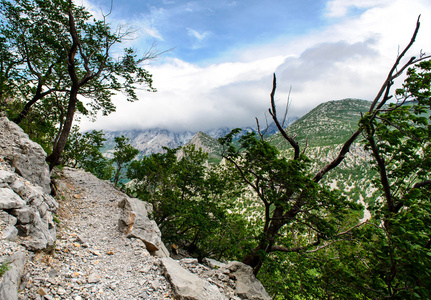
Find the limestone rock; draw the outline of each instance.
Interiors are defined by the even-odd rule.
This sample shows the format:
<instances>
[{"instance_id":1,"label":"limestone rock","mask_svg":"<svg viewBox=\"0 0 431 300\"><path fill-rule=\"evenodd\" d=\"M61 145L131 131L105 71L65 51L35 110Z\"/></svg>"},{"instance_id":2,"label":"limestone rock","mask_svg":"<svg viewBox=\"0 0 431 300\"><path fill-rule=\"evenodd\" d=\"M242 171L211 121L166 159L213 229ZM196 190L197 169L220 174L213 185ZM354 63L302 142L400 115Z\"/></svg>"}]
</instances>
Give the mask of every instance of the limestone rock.
<instances>
[{"instance_id":1,"label":"limestone rock","mask_svg":"<svg viewBox=\"0 0 431 300\"><path fill-rule=\"evenodd\" d=\"M54 224L50 223L49 219L42 219L39 214L35 214L34 219L30 227L28 227L29 230L28 237L22 239L21 244L25 246L28 250L35 251L43 250L49 252L53 250L56 238L52 231L55 229Z\"/></svg>"},{"instance_id":2,"label":"limestone rock","mask_svg":"<svg viewBox=\"0 0 431 300\"><path fill-rule=\"evenodd\" d=\"M8 184L12 183L15 179L15 174L11 172L4 170L0 170L0 183L4 183Z\"/></svg>"},{"instance_id":3,"label":"limestone rock","mask_svg":"<svg viewBox=\"0 0 431 300\"><path fill-rule=\"evenodd\" d=\"M271 298L267 293L262 284L259 280L257 280L253 274L253 269L249 266L237 261L232 261L227 264L226 269L230 270L231 275L235 276L236 280L236 291L237 295L243 299L260 300L270 300Z\"/></svg>"},{"instance_id":4,"label":"limestone rock","mask_svg":"<svg viewBox=\"0 0 431 300\"><path fill-rule=\"evenodd\" d=\"M10 121L5 117L0 117L0 136L3 136L0 140L0 152L4 156L5 160L9 161L17 173L31 182L42 187L45 193L50 193L50 181L49 168L46 162L45 163L46 154L42 147L36 143L30 140L20 127L14 123Z\"/></svg>"},{"instance_id":5,"label":"limestone rock","mask_svg":"<svg viewBox=\"0 0 431 300\"><path fill-rule=\"evenodd\" d=\"M18 236L18 231L16 227L11 225L8 225L4 230L3 229L1 233L6 240L12 241L16 241Z\"/></svg>"},{"instance_id":6,"label":"limestone rock","mask_svg":"<svg viewBox=\"0 0 431 300\"><path fill-rule=\"evenodd\" d=\"M35 211L31 208L28 206L27 206L20 208L11 210L11 214L16 217L19 221L20 224L27 224L33 222L33 221L35 217Z\"/></svg>"},{"instance_id":7,"label":"limestone rock","mask_svg":"<svg viewBox=\"0 0 431 300\"><path fill-rule=\"evenodd\" d=\"M26 203L14 192L10 189L6 188L0 188L0 209L9 209L20 208L24 207Z\"/></svg>"},{"instance_id":8,"label":"limestone rock","mask_svg":"<svg viewBox=\"0 0 431 300\"><path fill-rule=\"evenodd\" d=\"M152 254L161 257L168 257L169 253L161 239L161 232L154 220L149 220L147 212L147 205L145 202L135 198L125 198L117 205L123 210L119 222L120 231L124 232L126 236L140 239L144 242L148 251Z\"/></svg>"},{"instance_id":9,"label":"limestone rock","mask_svg":"<svg viewBox=\"0 0 431 300\"><path fill-rule=\"evenodd\" d=\"M18 288L20 284L21 278L27 258L25 253L20 251L16 253L7 259L10 269L4 274L0 283L0 299L5 300L14 300L18 299Z\"/></svg>"},{"instance_id":10,"label":"limestone rock","mask_svg":"<svg viewBox=\"0 0 431 300\"><path fill-rule=\"evenodd\" d=\"M0 220L1 220L5 223L9 225L15 225L17 223L17 219L13 216L2 210L0 210Z\"/></svg>"},{"instance_id":11,"label":"limestone rock","mask_svg":"<svg viewBox=\"0 0 431 300\"><path fill-rule=\"evenodd\" d=\"M171 284L175 295L175 299L194 300L215 300L228 299L222 295L216 286L212 285L207 281L202 279L181 267L178 262L170 258L161 258L165 276Z\"/></svg>"},{"instance_id":12,"label":"limestone rock","mask_svg":"<svg viewBox=\"0 0 431 300\"><path fill-rule=\"evenodd\" d=\"M4 187L0 188L0 219L10 225L15 225L16 229L9 228L2 234L7 235L7 240L15 240L17 231L20 238L20 243L27 247L30 251L37 251L41 250L50 251L53 249L56 238L56 233L53 218L53 213L58 209L58 204L53 197L45 193L41 187L32 184L17 174L10 175L8 171L3 171L0 175L2 179L7 185Z\"/></svg>"}]
</instances>

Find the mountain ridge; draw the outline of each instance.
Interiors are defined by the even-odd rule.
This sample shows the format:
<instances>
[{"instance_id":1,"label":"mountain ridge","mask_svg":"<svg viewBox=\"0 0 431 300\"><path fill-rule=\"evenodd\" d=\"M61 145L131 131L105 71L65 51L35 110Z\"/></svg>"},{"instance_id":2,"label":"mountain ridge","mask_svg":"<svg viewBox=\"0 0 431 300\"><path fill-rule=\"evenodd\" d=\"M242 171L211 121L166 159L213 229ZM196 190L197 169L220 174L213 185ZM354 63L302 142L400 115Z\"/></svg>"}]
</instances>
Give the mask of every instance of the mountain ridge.
<instances>
[{"instance_id":1,"label":"mountain ridge","mask_svg":"<svg viewBox=\"0 0 431 300\"><path fill-rule=\"evenodd\" d=\"M291 136L295 136L295 140L302 146L314 147L315 146L326 146L343 143L356 129L359 120L362 113L368 111L370 102L365 100L350 98L328 101L320 104L300 118L295 117L289 118L286 130ZM111 157L114 150L115 143L114 138L123 135L128 138L131 145L140 151L137 159L156 153L164 153L164 147L173 149L183 146L189 143L195 144L198 148L202 146L206 148L205 152L211 153L212 158L219 158L217 149L211 149L211 147L219 147L215 141L230 132L233 128L223 127L205 131L187 131L175 132L160 128L156 128L141 130L106 131L105 136L106 140L103 151L106 157ZM270 143L278 147L282 150L288 148L288 146L274 124L270 124L265 133L265 128L261 128ZM249 127L244 127L241 133L238 137L249 132L258 132L257 128ZM197 141L197 135L207 141Z\"/></svg>"}]
</instances>

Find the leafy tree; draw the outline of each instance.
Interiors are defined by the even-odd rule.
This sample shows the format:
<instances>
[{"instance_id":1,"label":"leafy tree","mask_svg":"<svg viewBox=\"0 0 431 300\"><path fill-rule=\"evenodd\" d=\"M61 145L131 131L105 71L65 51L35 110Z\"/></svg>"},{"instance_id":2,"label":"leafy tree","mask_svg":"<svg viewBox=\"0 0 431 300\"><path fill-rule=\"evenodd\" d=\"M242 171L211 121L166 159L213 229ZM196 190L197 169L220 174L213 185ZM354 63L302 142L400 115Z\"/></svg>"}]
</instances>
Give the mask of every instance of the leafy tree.
<instances>
[{"instance_id":1,"label":"leafy tree","mask_svg":"<svg viewBox=\"0 0 431 300\"><path fill-rule=\"evenodd\" d=\"M365 148L372 153L375 168L379 175L374 181L379 198L370 208L373 215L368 229L374 240L372 244L363 244L369 255L365 256L370 266L368 273L374 274L374 280L368 284L376 296L394 299L431 299L431 293L429 289L431 282L431 224L431 126L430 122L431 108L431 60L419 62L414 68L409 68L403 88L396 90L397 101L384 108L377 110L374 115L365 115L361 121L364 135Z\"/></svg>"},{"instance_id":2,"label":"leafy tree","mask_svg":"<svg viewBox=\"0 0 431 300\"><path fill-rule=\"evenodd\" d=\"M112 162L103 156L100 150L103 146L105 140L103 131L98 131L94 130L89 132L81 133L79 132L79 128L75 126L65 147L64 156L64 164L67 166L81 168L96 175L99 179L107 180L111 179L113 171Z\"/></svg>"},{"instance_id":3,"label":"leafy tree","mask_svg":"<svg viewBox=\"0 0 431 300\"><path fill-rule=\"evenodd\" d=\"M184 148L182 157L177 159L176 155L177 149L167 149L165 154L154 154L137 161L132 162L128 171L128 177L134 181L134 195L153 204L154 210L154 218L160 228L165 241L174 243L200 259L210 256L219 258L224 257L237 257L242 248L232 247L232 243L239 245L241 240L245 242L244 221L234 212L229 213L229 208L233 208L233 202L239 194L231 177L223 176L230 174L222 171L208 168L204 165L208 155L200 149L196 151L192 145Z\"/></svg>"},{"instance_id":4,"label":"leafy tree","mask_svg":"<svg viewBox=\"0 0 431 300\"><path fill-rule=\"evenodd\" d=\"M253 132L240 138L240 148L228 147L223 155L234 167L243 180L254 192L263 205L263 224L258 234L255 238L257 242L253 250L246 255L243 261L255 268L256 275L267 255L273 252L301 252L325 245L325 241L336 237L341 238L345 218L350 213L350 209L359 209L358 205L342 196L338 193L316 183L312 178L309 171L309 161L303 153L296 159L290 159L280 155L276 148L263 139L258 139ZM238 131L233 131L224 138L220 139L221 143L226 146L232 144L232 137Z\"/></svg>"},{"instance_id":5,"label":"leafy tree","mask_svg":"<svg viewBox=\"0 0 431 300\"><path fill-rule=\"evenodd\" d=\"M140 66L144 61L155 56L149 53L139 59L132 49L125 49L123 55L114 60L114 46L122 41L128 34L122 27L114 33L106 22L106 16L101 20L94 19L83 7L77 6L70 0L1 0L0 5L0 12L2 16L0 30L1 54L8 71L3 71L2 92L11 90L13 85L17 86L19 91L16 96L20 104L20 113L12 117L18 124L27 117L32 107L42 99L56 94L56 97L66 99L62 102L63 118L57 121L61 123L59 137L55 139L52 152L47 159L51 168L60 163L60 158L70 131L76 110L86 115L95 113L101 110L106 115L116 109L110 99L115 92L120 91L126 94L129 101L138 100L134 91L138 86L146 86L148 91L153 91L151 74ZM88 110L78 98L80 95L90 102Z\"/></svg>"},{"instance_id":6,"label":"leafy tree","mask_svg":"<svg viewBox=\"0 0 431 300\"><path fill-rule=\"evenodd\" d=\"M114 173L113 179L113 183L117 186L120 179L122 170L139 154L139 150L135 148L128 143L130 140L122 135L121 137L115 137L116 144L114 150L114 156L112 162L116 165L116 169Z\"/></svg>"}]
</instances>

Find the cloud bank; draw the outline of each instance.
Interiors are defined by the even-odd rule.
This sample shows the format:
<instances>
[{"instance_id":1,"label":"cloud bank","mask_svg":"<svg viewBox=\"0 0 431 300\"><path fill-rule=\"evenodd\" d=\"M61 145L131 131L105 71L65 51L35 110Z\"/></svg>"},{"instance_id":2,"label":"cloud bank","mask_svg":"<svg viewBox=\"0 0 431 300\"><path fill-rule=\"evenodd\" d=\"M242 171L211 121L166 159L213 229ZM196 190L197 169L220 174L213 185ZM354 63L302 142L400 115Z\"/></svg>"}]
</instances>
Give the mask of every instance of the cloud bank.
<instances>
[{"instance_id":1,"label":"cloud bank","mask_svg":"<svg viewBox=\"0 0 431 300\"><path fill-rule=\"evenodd\" d=\"M120 94L113 98L118 110L107 117L99 117L95 124L83 119L81 129L123 130L128 129L165 128L173 131L188 130L203 130L221 127L240 127L254 125L254 117L263 118L269 104L269 95L272 85L272 74L276 73L278 79L277 100L282 107L292 86L290 116L301 116L320 103L331 100L349 98L372 99L385 78L398 53L398 47L402 48L409 42L418 17L421 13L421 29L411 56L418 54L422 50L431 52L431 4L423 0L397 1L361 1L331 0L319 14L326 26L311 28L304 33L287 37L275 36L271 42L243 44L228 48L213 61L195 63L169 55L146 67L153 74L154 85L159 91L155 93L137 92L141 101L128 104ZM185 28L190 38L189 47L205 47L205 41L214 34L209 28ZM156 26L157 21L167 17L166 13L153 9L154 22L141 21L142 30L161 40L165 38L160 28ZM195 11L199 8L188 5L186 9ZM231 0L230 5L236 6Z\"/></svg>"}]
</instances>

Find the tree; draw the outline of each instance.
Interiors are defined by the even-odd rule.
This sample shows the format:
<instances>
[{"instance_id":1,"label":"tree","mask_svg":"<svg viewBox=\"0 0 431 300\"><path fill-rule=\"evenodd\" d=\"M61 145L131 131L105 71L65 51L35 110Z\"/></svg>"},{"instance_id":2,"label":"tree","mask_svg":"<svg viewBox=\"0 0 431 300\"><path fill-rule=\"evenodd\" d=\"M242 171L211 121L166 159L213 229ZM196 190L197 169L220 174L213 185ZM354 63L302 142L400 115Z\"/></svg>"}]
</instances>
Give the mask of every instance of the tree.
<instances>
[{"instance_id":1,"label":"tree","mask_svg":"<svg viewBox=\"0 0 431 300\"><path fill-rule=\"evenodd\" d=\"M360 124L363 131L365 148L373 155L374 168L379 173L374 182L377 189L376 195L378 200L370 208L373 215L368 228L374 238L372 245L363 244L369 255L364 255L370 266L368 273L378 275L368 286L376 296L392 299L431 299L431 293L429 289L431 282L431 209L431 126L430 122L431 110L431 60L419 62L407 71L407 78L402 88L396 91L396 102L363 117Z\"/></svg>"},{"instance_id":2,"label":"tree","mask_svg":"<svg viewBox=\"0 0 431 300\"><path fill-rule=\"evenodd\" d=\"M106 22L106 16L101 20L96 20L82 7L74 5L71 0L17 0L13 1L1 0L0 9L3 18L0 30L3 44L2 49L8 49L7 63L15 72L3 72L8 80L4 82L18 86L23 105L20 113L13 118L18 123L28 116L30 109L42 99L55 93L57 97L67 99L64 108L64 119L61 120L59 136L55 141L52 152L47 159L51 168L60 163L60 158L70 132L76 109L85 114L94 114L100 110L106 115L116 109L110 99L115 92L120 91L126 94L129 101L138 100L134 90L139 86L146 86L148 91L153 91L151 74L141 67L142 62L155 56L149 52L139 59L133 49L125 49L124 54L117 59L114 59L114 46L122 41L129 33L122 28L114 33ZM79 96L91 101L89 111L85 108Z\"/></svg>"},{"instance_id":3,"label":"tree","mask_svg":"<svg viewBox=\"0 0 431 300\"><path fill-rule=\"evenodd\" d=\"M243 153L233 147L232 142L235 131L220 141L225 147L224 158L232 164L245 182L251 187L258 196L263 206L264 224L257 239L257 245L244 257L243 262L253 267L255 275L259 271L268 254L275 252L281 252L285 253L311 251L326 248L335 240L342 239L360 224L351 224L351 229L344 227L342 222L343 215L348 213L348 208L357 208L354 204L341 197L332 191L320 184L321 179L329 172L334 169L343 161L351 146L365 129L361 125L343 145L336 158L317 172L313 173L307 164L307 159L296 140L285 131L278 119L274 98L276 87L276 79L274 74L273 87L270 95L271 105L269 112L280 133L292 148L292 155L289 159L280 157L276 150L263 140L262 134L260 140L248 135L240 140ZM376 118L377 114L388 102L391 98L391 88L396 78L402 75L407 68L430 57L421 54L419 58L412 57L407 62L400 64L402 59L413 44L415 40L420 24L418 19L417 25L410 42L397 58L382 86L370 106L368 121L373 122ZM297 232L309 228L309 233L305 236L297 236Z\"/></svg>"},{"instance_id":4,"label":"tree","mask_svg":"<svg viewBox=\"0 0 431 300\"><path fill-rule=\"evenodd\" d=\"M207 257L222 257L237 258L241 250L240 243L245 242L244 221L234 212L229 213L229 209L233 207L233 203L240 193L234 185L235 181L230 174L216 168L206 167L207 154L195 149L193 144L182 149L183 155L178 160L176 155L177 149L167 149L165 154L154 154L131 163L128 172L128 176L132 181L134 186L131 192L140 199L150 202L154 208L153 216L161 231L165 242L173 243L200 259ZM239 247L231 247L233 242Z\"/></svg>"},{"instance_id":5,"label":"tree","mask_svg":"<svg viewBox=\"0 0 431 300\"><path fill-rule=\"evenodd\" d=\"M327 241L336 237L341 238L346 225L344 221L349 214L351 209L359 209L360 207L337 192L316 183L310 173L310 161L303 153L296 159L289 159L280 155L279 151L265 140L256 138L254 132L239 138L240 147L237 149L231 146L227 148L223 155L233 166L242 179L254 192L263 205L262 212L263 224L258 234L254 248L244 257L243 262L253 267L255 274L257 274L268 254L275 252L302 252L324 246ZM226 146L232 144L232 138L237 131L233 131L224 138L220 139L221 143Z\"/></svg>"},{"instance_id":6,"label":"tree","mask_svg":"<svg viewBox=\"0 0 431 300\"><path fill-rule=\"evenodd\" d=\"M116 143L114 151L112 162L116 164L116 169L113 177L113 181L114 185L118 186L118 183L120 179L122 170L139 154L139 150L128 144L129 139L123 136L114 138Z\"/></svg>"},{"instance_id":7,"label":"tree","mask_svg":"<svg viewBox=\"0 0 431 300\"><path fill-rule=\"evenodd\" d=\"M105 180L111 179L113 170L112 162L104 157L100 150L103 146L105 140L103 131L97 131L95 130L83 133L79 132L79 128L75 126L65 147L64 152L64 165L76 168L81 168L88 172L92 173L99 178Z\"/></svg>"}]
</instances>

